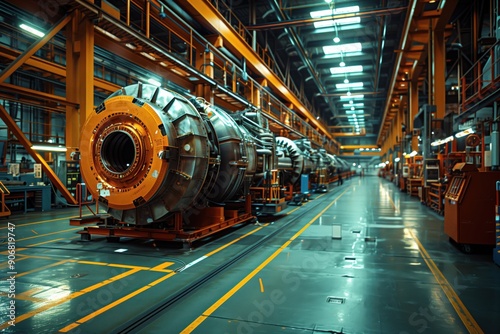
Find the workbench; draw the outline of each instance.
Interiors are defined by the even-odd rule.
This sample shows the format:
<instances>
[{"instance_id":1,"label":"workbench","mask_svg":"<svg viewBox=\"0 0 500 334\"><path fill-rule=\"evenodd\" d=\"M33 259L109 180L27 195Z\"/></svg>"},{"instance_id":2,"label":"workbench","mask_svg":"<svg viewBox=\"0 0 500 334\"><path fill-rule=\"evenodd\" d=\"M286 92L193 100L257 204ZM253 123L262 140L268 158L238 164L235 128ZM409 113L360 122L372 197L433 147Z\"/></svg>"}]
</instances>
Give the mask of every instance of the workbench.
<instances>
[{"instance_id":1,"label":"workbench","mask_svg":"<svg viewBox=\"0 0 500 334\"><path fill-rule=\"evenodd\" d=\"M51 186L38 186L16 185L14 186L7 186L8 191L11 193L5 196L5 202L12 210L16 204L22 204L23 212L25 213L29 211L49 211L51 208Z\"/></svg>"}]
</instances>

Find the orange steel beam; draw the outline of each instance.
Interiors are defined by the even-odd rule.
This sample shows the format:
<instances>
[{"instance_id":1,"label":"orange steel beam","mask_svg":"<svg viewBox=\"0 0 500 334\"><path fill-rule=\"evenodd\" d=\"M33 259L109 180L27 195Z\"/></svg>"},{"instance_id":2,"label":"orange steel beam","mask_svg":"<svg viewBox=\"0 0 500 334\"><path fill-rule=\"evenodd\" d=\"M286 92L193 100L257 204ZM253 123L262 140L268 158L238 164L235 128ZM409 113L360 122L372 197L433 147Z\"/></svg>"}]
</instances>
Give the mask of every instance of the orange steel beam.
<instances>
[{"instance_id":1,"label":"orange steel beam","mask_svg":"<svg viewBox=\"0 0 500 334\"><path fill-rule=\"evenodd\" d=\"M78 103L73 102L66 100L66 98L52 94L42 92L22 87L10 84L4 83L0 83L0 86L4 92L10 92L18 94L25 96L29 96L44 101L52 101L58 103L62 105L70 105L78 108Z\"/></svg>"},{"instance_id":2,"label":"orange steel beam","mask_svg":"<svg viewBox=\"0 0 500 334\"><path fill-rule=\"evenodd\" d=\"M34 54L44 45L58 33L71 19L73 15L67 15L61 19L53 28L48 31L46 35L40 38L36 41L28 48L21 54L0 73L0 83L3 82L13 73L21 66Z\"/></svg>"},{"instance_id":3,"label":"orange steel beam","mask_svg":"<svg viewBox=\"0 0 500 334\"><path fill-rule=\"evenodd\" d=\"M64 66L44 60L36 57L32 57L26 61L25 64L36 69L55 75L63 79L67 78L66 77L66 69ZM122 87L111 83L99 78L94 78L94 84L95 88L96 88L111 92L111 93L116 91ZM18 56L13 55L20 53L16 50L12 50L0 44L0 58L4 58L8 59L13 60ZM68 103L72 103L77 104L74 102L65 101ZM10 85L13 87L17 87L18 86Z\"/></svg>"},{"instance_id":4,"label":"orange steel beam","mask_svg":"<svg viewBox=\"0 0 500 334\"><path fill-rule=\"evenodd\" d=\"M15 122L4 107L0 105L0 117L8 127L13 134L19 141L21 143L28 153L36 162L41 164L44 171L50 180L53 184L61 193L68 203L73 204L77 204L76 200L69 192L65 186L57 176L42 156L32 149L32 144Z\"/></svg>"},{"instance_id":5,"label":"orange steel beam","mask_svg":"<svg viewBox=\"0 0 500 334\"><path fill-rule=\"evenodd\" d=\"M258 73L267 79L269 84L275 88L280 96L284 98L295 106L298 111L313 125L321 132L337 144L338 144L331 135L324 125L319 122L306 108L303 104L289 89L281 80L277 75L272 72L258 55L247 42L243 39L214 7L209 1L205 0L185 0L198 15L195 19L203 21L214 29L236 50L237 50L246 58L248 66L252 66Z\"/></svg>"},{"instance_id":6,"label":"orange steel beam","mask_svg":"<svg viewBox=\"0 0 500 334\"><path fill-rule=\"evenodd\" d=\"M413 36L410 30L425 30L429 36L428 30L444 31L445 30L458 2L456 1L441 1L439 5L439 10L430 14L425 12L425 6L426 0L411 0L409 5L399 49L394 68L393 76L389 88L388 97L392 97L395 94L400 94L397 90L396 83L401 71L404 67L403 57L412 63L411 80L417 82L424 68L424 64L427 58L427 45L430 43L427 36L427 42L425 39L425 35L420 33ZM381 145L383 141L387 140L387 133L391 126L390 121L392 117L390 114L390 104L391 99L388 98L377 140L377 144ZM425 42L421 47L412 47L411 45L416 42ZM432 17L432 24L429 26L429 21ZM419 57L418 53L417 50L421 50Z\"/></svg>"},{"instance_id":7,"label":"orange steel beam","mask_svg":"<svg viewBox=\"0 0 500 334\"><path fill-rule=\"evenodd\" d=\"M386 120L391 103L391 99L397 79L399 68L401 64L403 56L403 52L406 46L410 29L411 24L413 20L414 15L418 0L410 0L407 13L405 20L405 24L403 28L402 38L400 42L399 52L398 52L396 57L396 61L394 65L394 71L389 88L387 96L388 96L385 109L378 136L377 143L381 145L381 138L384 131L384 124Z\"/></svg>"}]
</instances>

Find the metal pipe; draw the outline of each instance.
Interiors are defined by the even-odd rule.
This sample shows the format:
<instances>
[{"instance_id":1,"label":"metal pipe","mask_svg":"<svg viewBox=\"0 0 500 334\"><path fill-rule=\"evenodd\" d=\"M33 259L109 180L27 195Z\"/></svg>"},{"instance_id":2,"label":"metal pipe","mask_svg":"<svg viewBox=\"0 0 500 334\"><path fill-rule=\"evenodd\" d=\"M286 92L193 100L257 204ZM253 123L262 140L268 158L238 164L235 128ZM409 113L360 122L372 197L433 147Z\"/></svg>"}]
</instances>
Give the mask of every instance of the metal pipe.
<instances>
[{"instance_id":1,"label":"metal pipe","mask_svg":"<svg viewBox=\"0 0 500 334\"><path fill-rule=\"evenodd\" d=\"M317 18L313 18L294 20L286 20L274 23L269 23L251 26L247 26L246 29L251 30L264 30L283 29L287 27L293 27L309 25L318 22L332 20L336 20L344 18L360 17L360 18L372 16L377 16L395 14L406 10L406 7L398 7L394 8L390 8L378 10L363 12L343 14L334 15ZM278 6L279 10L279 5L275 4Z\"/></svg>"}]
</instances>

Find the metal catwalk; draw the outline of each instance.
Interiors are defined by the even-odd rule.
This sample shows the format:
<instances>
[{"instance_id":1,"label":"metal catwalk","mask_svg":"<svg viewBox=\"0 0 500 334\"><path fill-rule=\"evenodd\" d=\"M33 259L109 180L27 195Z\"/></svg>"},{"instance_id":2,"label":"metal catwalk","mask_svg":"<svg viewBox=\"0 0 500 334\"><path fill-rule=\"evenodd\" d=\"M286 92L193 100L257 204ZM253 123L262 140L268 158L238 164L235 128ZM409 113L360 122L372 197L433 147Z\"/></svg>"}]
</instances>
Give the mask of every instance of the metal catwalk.
<instances>
[{"instance_id":1,"label":"metal catwalk","mask_svg":"<svg viewBox=\"0 0 500 334\"><path fill-rule=\"evenodd\" d=\"M15 225L16 242L15 279L15 326L9 326L9 284L2 284L1 329L14 333L282 333L498 333L500 328L500 269L493 263L491 250L465 255L450 243L443 232L443 218L387 181L374 176L348 178L340 187L332 186L328 193L314 196L312 200L299 207L289 207L283 216L233 228L229 233L201 242L192 249L175 248L171 245L148 240L123 239L117 243L107 242L105 238L96 238L88 242L80 241L77 228L69 226L68 219L76 214L75 208L12 217L0 222L3 242L2 279L8 280L7 243L8 222Z\"/></svg>"}]
</instances>

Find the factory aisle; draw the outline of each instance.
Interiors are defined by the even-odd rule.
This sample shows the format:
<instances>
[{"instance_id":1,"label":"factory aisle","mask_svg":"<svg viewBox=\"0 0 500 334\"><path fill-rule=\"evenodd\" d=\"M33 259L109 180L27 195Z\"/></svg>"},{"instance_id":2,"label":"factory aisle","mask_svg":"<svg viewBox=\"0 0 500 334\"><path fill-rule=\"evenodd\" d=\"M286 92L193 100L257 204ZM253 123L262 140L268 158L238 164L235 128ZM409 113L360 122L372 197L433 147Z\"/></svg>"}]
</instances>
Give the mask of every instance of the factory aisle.
<instances>
[{"instance_id":1,"label":"factory aisle","mask_svg":"<svg viewBox=\"0 0 500 334\"><path fill-rule=\"evenodd\" d=\"M461 333L473 332L497 333L500 326L500 287L500 269L492 262L491 253L464 255L451 244L443 232L443 218L387 181L376 177L354 177L318 201L323 201L322 209L311 212L307 219L302 219L294 229L289 229L267 244L252 259L237 265L208 287L185 299L173 310L143 329L141 333L158 332L167 325L175 332L207 333L216 328L218 333ZM341 225L341 239L333 239L336 224ZM185 326L186 318L192 318L190 326ZM188 317L174 316L189 313Z\"/></svg>"},{"instance_id":2,"label":"factory aisle","mask_svg":"<svg viewBox=\"0 0 500 334\"><path fill-rule=\"evenodd\" d=\"M261 219L258 224L247 224L191 249L173 249L150 240L123 239L118 243L106 242L106 238L96 238L89 242L78 241L78 228L68 226L69 218L77 211L70 209L13 217L17 232L16 327L8 327L6 315L1 326L7 333L244 333L468 333L498 333L500 308L500 268L493 263L491 252L465 255L449 242L443 231L443 218L387 181L374 176L348 178L341 187L332 186L328 193L313 195L313 199L302 206L287 208L287 214L277 219ZM6 232L7 222L1 222L2 233ZM1 294L2 305L6 305L7 295Z\"/></svg>"}]
</instances>

